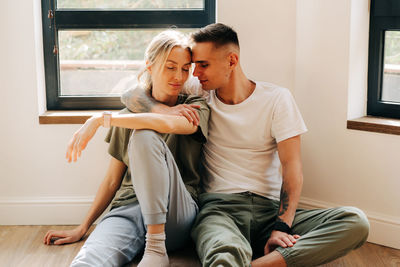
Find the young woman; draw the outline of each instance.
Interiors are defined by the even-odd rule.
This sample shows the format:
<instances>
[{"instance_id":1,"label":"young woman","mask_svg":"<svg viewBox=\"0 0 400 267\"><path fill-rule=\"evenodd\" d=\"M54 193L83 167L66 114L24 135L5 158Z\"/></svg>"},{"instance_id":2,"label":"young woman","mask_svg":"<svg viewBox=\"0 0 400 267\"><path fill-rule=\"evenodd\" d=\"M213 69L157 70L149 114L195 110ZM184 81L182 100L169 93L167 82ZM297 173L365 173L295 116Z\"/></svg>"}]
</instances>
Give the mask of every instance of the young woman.
<instances>
[{"instance_id":1,"label":"young woman","mask_svg":"<svg viewBox=\"0 0 400 267\"><path fill-rule=\"evenodd\" d=\"M75 161L100 126L112 126L105 140L110 143L109 152L112 157L106 176L100 186L93 204L83 223L73 230L67 231L49 231L44 238L44 243L50 245L55 238L54 245L76 242L81 239L95 220L102 214L111 201L111 211L99 222L70 266L120 266L130 261L144 249L144 255L138 266L142 267L155 266L168 266L169 262L166 249L173 250L182 247L189 238L191 226L198 211L197 202L198 185L200 180L199 167L201 148L207 137L209 110L204 100L200 97L181 94L182 89L190 74L191 58L188 37L176 31L168 30L157 35L150 43L145 54L146 67L138 78L142 81L141 88L134 89L149 93L155 100L174 107L177 115L169 115L153 113L131 113L126 109L118 114L112 115L108 113L90 118L74 135L68 147L66 156L69 162Z\"/></svg>"}]
</instances>

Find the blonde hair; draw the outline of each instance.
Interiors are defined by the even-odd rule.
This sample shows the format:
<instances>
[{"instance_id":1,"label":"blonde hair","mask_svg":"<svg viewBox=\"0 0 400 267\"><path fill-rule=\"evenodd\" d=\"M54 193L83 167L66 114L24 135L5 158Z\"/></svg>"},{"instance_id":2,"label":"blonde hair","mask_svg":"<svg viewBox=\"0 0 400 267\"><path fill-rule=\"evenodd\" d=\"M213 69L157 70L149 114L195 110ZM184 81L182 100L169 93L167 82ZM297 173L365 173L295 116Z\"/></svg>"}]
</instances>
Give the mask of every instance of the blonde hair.
<instances>
[{"instance_id":1,"label":"blonde hair","mask_svg":"<svg viewBox=\"0 0 400 267\"><path fill-rule=\"evenodd\" d=\"M190 47L190 40L188 36L178 31L174 30L165 30L154 37L148 46L146 50L144 59L146 63L145 67L139 72L138 77L138 82L142 85L145 90L150 90L152 87L152 81L151 76L147 68L160 61L162 67L164 65L168 56L173 48L177 46L184 48L191 52Z\"/></svg>"}]
</instances>

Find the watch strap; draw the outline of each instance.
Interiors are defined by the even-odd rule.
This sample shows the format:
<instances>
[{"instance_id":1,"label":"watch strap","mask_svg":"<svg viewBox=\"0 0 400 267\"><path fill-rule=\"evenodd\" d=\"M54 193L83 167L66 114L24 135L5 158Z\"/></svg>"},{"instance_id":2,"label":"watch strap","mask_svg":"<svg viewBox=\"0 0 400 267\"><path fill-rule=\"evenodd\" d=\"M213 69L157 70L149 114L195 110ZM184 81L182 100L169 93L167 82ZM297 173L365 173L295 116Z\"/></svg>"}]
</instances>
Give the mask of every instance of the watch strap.
<instances>
[{"instance_id":1,"label":"watch strap","mask_svg":"<svg viewBox=\"0 0 400 267\"><path fill-rule=\"evenodd\" d=\"M110 128L111 124L111 120L112 114L110 111L104 111L103 114L103 127L108 128Z\"/></svg>"},{"instance_id":2,"label":"watch strap","mask_svg":"<svg viewBox=\"0 0 400 267\"><path fill-rule=\"evenodd\" d=\"M275 230L287 233L287 234L291 234L291 229L285 222L281 221L276 221L274 225L273 230Z\"/></svg>"}]
</instances>

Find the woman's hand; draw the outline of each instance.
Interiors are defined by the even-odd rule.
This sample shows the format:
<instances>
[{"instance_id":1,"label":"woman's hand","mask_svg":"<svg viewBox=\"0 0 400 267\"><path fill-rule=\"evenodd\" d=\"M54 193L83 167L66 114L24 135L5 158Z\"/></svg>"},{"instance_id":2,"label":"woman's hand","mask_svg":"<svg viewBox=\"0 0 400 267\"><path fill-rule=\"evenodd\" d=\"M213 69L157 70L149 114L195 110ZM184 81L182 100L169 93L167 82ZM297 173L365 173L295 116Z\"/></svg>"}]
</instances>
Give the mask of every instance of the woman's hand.
<instances>
[{"instance_id":1,"label":"woman's hand","mask_svg":"<svg viewBox=\"0 0 400 267\"><path fill-rule=\"evenodd\" d=\"M74 133L73 137L69 143L67 148L66 157L69 163L72 159L74 162L78 159L76 158L81 156L81 152L85 149L88 143L94 135L101 124L102 116L93 116L85 122L85 123L79 130Z\"/></svg>"},{"instance_id":2,"label":"woman's hand","mask_svg":"<svg viewBox=\"0 0 400 267\"><path fill-rule=\"evenodd\" d=\"M50 244L58 245L77 242L78 241L84 236L86 232L82 227L83 226L79 226L71 230L49 230L46 234L43 240L43 243L47 245L52 245Z\"/></svg>"}]
</instances>

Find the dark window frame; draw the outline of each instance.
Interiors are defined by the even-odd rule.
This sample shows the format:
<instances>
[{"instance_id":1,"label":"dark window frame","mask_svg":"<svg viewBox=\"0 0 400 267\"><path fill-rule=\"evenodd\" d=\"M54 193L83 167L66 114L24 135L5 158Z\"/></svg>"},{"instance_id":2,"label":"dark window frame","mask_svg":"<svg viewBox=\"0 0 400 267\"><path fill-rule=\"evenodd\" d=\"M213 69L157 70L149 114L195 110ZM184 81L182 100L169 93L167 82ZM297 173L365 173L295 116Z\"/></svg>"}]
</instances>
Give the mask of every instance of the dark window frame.
<instances>
[{"instance_id":1,"label":"dark window frame","mask_svg":"<svg viewBox=\"0 0 400 267\"><path fill-rule=\"evenodd\" d=\"M168 28L174 26L181 28L199 28L215 22L215 0L204 0L204 9L178 9L144 10L107 10L85 9L55 9L56 0L42 0L42 20L45 75L46 93L47 110L80 110L119 109L123 107L120 101L119 97L67 96L60 96L59 65L59 61L58 52L54 53L56 42L58 39L58 30L73 29L137 29Z\"/></svg>"},{"instance_id":2,"label":"dark window frame","mask_svg":"<svg viewBox=\"0 0 400 267\"><path fill-rule=\"evenodd\" d=\"M400 30L400 1L396 0L371 0L370 22L369 43L368 76L368 92L367 115L391 118L400 118L400 103L381 100L384 63L385 31L390 30Z\"/></svg>"}]
</instances>

